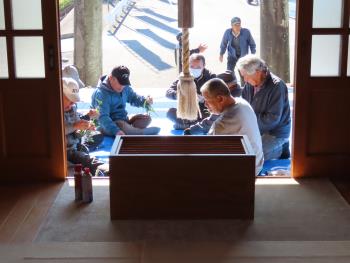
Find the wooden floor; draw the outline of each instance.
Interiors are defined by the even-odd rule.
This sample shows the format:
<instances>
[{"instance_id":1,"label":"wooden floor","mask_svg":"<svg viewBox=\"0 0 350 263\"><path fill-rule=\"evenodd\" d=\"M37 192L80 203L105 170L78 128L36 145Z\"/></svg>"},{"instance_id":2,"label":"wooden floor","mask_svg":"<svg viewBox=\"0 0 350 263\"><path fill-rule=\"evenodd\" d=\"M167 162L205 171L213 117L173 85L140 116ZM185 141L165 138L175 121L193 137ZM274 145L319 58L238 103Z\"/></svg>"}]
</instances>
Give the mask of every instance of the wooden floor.
<instances>
[{"instance_id":1,"label":"wooden floor","mask_svg":"<svg viewBox=\"0 0 350 263\"><path fill-rule=\"evenodd\" d=\"M204 243L136 243L114 242L66 242L42 244L35 244L31 246L21 244L4 248L0 247L0 262L61 263L72 262L89 263L162 263L268 263L350 263L350 241L324 241L320 242L314 241L256 241L254 242L244 242L224 243L220 242Z\"/></svg>"},{"instance_id":2,"label":"wooden floor","mask_svg":"<svg viewBox=\"0 0 350 263\"><path fill-rule=\"evenodd\" d=\"M350 203L350 179L347 177L341 177L337 178L332 178L331 180L332 182L343 197L348 203L349 205Z\"/></svg>"},{"instance_id":3,"label":"wooden floor","mask_svg":"<svg viewBox=\"0 0 350 263\"><path fill-rule=\"evenodd\" d=\"M0 186L0 244L6 244L28 242L32 242L35 238L41 225L46 218L49 209L52 205L63 183L51 183L49 184L39 184L5 185Z\"/></svg>"},{"instance_id":4,"label":"wooden floor","mask_svg":"<svg viewBox=\"0 0 350 263\"><path fill-rule=\"evenodd\" d=\"M282 240L278 239L272 240L241 241L199 242L148 242L140 240L136 242L103 242L103 240L93 242L85 240L86 234L80 233L83 242L47 242L37 241L38 231L47 217L49 208L60 209L54 205L62 194L71 202L74 190L70 188L68 197L63 190L68 186L61 183L53 184L39 184L14 186L8 185L0 187L0 262L48 262L52 263L59 262L109 262L132 263L191 262L260 263L264 262L279 263L329 263L350 263L350 240L345 239L341 236L334 240ZM343 183L339 188L346 194L349 189L349 184ZM91 215L85 211L82 221L87 221ZM311 194L315 190L320 188L311 188ZM96 187L101 192L105 189ZM315 197L322 198L323 194ZM296 226L290 225L291 228ZM64 220L60 222L64 224Z\"/></svg>"}]
</instances>

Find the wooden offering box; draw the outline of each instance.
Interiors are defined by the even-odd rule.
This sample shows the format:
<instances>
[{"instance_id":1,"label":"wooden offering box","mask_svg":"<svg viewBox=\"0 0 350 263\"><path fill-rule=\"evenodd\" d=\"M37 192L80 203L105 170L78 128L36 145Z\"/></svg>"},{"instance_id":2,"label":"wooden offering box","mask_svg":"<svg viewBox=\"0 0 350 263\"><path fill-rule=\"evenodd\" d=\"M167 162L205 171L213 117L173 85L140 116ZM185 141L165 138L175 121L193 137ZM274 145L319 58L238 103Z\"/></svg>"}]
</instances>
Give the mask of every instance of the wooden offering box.
<instances>
[{"instance_id":1,"label":"wooden offering box","mask_svg":"<svg viewBox=\"0 0 350 263\"><path fill-rule=\"evenodd\" d=\"M110 199L111 219L254 219L255 163L255 157L248 140L245 136L117 136L113 146L110 158Z\"/></svg>"}]
</instances>

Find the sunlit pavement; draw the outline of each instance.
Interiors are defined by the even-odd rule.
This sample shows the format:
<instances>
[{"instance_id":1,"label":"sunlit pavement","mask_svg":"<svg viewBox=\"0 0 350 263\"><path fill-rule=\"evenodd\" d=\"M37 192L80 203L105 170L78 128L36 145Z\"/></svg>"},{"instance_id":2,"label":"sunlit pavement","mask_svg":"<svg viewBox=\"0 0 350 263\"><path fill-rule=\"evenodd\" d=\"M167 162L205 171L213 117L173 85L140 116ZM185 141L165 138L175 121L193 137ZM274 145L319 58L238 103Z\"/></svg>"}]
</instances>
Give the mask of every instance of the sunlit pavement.
<instances>
[{"instance_id":1,"label":"sunlit pavement","mask_svg":"<svg viewBox=\"0 0 350 263\"><path fill-rule=\"evenodd\" d=\"M178 77L174 56L174 48L177 43L176 34L182 30L177 27L177 0L136 0L136 3L115 35L111 35L108 31L109 27L105 19L103 30L103 72L107 74L115 65L124 64L130 68L132 86L137 89L142 88L168 88L173 80ZM207 60L207 68L216 73L220 73L226 69L226 62L220 63L218 59L219 55L219 47L224 30L230 27L230 21L233 16L239 16L242 20L242 26L250 29L257 44L257 51L259 55L260 37L260 10L259 6L248 5L246 0L203 0L194 2L194 27L190 29L190 48L195 48L202 42L207 44L208 48L204 53ZM74 44L72 37L61 41L63 57L71 58L68 63L72 63L72 52ZM73 17L72 12L61 22L61 33L68 33L73 31ZM290 21L291 58L294 56L294 20L293 17ZM107 15L107 7L104 5L104 15ZM293 59L291 59L291 68L293 69Z\"/></svg>"}]
</instances>

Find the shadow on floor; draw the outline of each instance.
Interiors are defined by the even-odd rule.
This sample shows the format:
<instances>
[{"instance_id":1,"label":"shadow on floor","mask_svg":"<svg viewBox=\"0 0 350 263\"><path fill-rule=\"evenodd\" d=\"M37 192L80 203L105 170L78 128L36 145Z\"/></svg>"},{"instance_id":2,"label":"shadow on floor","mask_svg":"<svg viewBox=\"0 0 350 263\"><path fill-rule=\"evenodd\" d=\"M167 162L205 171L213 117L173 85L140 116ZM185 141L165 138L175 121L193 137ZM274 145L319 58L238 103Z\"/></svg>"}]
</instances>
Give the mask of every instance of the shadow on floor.
<instances>
[{"instance_id":1,"label":"shadow on floor","mask_svg":"<svg viewBox=\"0 0 350 263\"><path fill-rule=\"evenodd\" d=\"M161 19L167 22L174 22L178 20L164 15L162 15L154 11L149 8L136 8L137 10L153 16Z\"/></svg>"},{"instance_id":2,"label":"shadow on floor","mask_svg":"<svg viewBox=\"0 0 350 263\"><path fill-rule=\"evenodd\" d=\"M162 60L158 55L148 49L138 41L136 40L121 40L121 42L135 54L153 67L157 70L159 71L166 70L172 68L172 66L163 61Z\"/></svg>"},{"instance_id":3,"label":"shadow on floor","mask_svg":"<svg viewBox=\"0 0 350 263\"><path fill-rule=\"evenodd\" d=\"M181 32L179 30L169 26L155 19L148 16L135 16L135 18L137 18L142 21L148 24L158 28L169 33L176 35Z\"/></svg>"},{"instance_id":4,"label":"shadow on floor","mask_svg":"<svg viewBox=\"0 0 350 263\"><path fill-rule=\"evenodd\" d=\"M176 46L175 44L159 36L151 30L149 29L137 29L136 31L145 36L151 39L160 45L168 49L174 50Z\"/></svg>"}]
</instances>

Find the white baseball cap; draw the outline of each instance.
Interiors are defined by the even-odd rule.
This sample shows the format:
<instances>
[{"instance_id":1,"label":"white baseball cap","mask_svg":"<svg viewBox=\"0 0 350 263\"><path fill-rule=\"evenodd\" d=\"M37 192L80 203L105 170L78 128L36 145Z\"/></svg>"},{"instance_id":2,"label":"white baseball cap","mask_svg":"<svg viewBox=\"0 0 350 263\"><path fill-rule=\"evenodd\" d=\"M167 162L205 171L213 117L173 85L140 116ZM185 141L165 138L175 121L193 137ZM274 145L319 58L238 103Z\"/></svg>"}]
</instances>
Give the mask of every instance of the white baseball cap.
<instances>
[{"instance_id":1,"label":"white baseball cap","mask_svg":"<svg viewBox=\"0 0 350 263\"><path fill-rule=\"evenodd\" d=\"M80 101L79 92L79 87L76 81L72 78L62 78L63 86L63 92L66 97L72 102L76 103L76 102Z\"/></svg>"}]
</instances>

